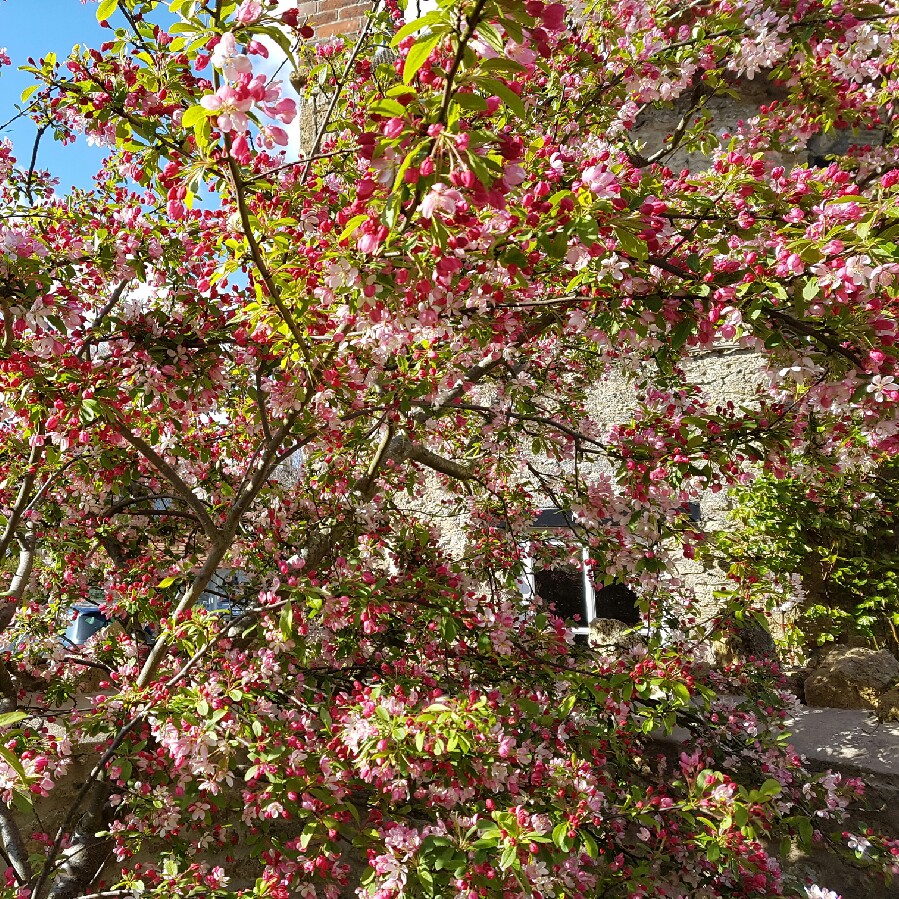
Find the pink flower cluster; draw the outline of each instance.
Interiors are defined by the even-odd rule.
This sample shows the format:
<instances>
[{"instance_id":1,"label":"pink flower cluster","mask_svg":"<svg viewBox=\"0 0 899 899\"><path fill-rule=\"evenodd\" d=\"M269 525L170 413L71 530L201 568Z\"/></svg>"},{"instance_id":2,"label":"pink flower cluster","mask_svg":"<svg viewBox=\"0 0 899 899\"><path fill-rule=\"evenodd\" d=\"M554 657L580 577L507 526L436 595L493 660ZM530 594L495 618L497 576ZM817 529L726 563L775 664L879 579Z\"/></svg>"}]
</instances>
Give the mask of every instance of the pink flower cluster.
<instances>
[{"instance_id":1,"label":"pink flower cluster","mask_svg":"<svg viewBox=\"0 0 899 899\"><path fill-rule=\"evenodd\" d=\"M235 135L231 150L232 156L242 162L249 162L250 155L247 133L250 128L250 112L254 105L269 117L286 125L292 123L297 113L296 101L282 95L281 82L268 80L264 74L253 75L251 62L248 56L239 52L233 33L225 33L216 45L211 58L212 64L223 72L228 81L214 93L203 96L199 102L203 108L216 115L217 126L222 133ZM260 147L286 146L288 142L287 132L281 126L268 124L262 127L256 143ZM252 15L254 4L242 4L249 8L245 15Z\"/></svg>"}]
</instances>

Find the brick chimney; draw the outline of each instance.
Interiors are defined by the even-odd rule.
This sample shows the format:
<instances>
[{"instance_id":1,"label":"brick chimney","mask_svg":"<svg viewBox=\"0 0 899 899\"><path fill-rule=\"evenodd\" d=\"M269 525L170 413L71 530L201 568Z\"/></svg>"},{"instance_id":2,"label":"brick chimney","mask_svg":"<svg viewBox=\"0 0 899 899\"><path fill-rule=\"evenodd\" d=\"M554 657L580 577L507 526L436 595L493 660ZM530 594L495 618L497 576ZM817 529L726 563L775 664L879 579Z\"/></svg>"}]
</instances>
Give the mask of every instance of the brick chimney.
<instances>
[{"instance_id":1,"label":"brick chimney","mask_svg":"<svg viewBox=\"0 0 899 899\"><path fill-rule=\"evenodd\" d=\"M352 34L359 31L364 21L364 16L371 4L354 0L302 0L297 7L301 24L305 18L315 29L315 37L319 39L328 38L338 34Z\"/></svg>"}]
</instances>

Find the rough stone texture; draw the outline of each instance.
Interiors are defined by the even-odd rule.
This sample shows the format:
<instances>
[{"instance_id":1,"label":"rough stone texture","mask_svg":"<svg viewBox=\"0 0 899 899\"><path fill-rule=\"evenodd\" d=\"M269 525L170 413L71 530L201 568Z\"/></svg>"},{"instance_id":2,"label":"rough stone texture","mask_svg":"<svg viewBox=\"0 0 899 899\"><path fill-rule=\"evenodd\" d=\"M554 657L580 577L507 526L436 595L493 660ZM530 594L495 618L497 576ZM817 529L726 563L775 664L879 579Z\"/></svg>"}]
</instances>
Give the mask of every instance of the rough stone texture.
<instances>
[{"instance_id":1,"label":"rough stone texture","mask_svg":"<svg viewBox=\"0 0 899 899\"><path fill-rule=\"evenodd\" d=\"M716 641L713 647L714 655L719 664L731 664L737 662L745 662L752 658L758 659L773 658L777 656L777 648L770 631L754 618L742 622L732 621L730 631L723 639Z\"/></svg>"},{"instance_id":2,"label":"rough stone texture","mask_svg":"<svg viewBox=\"0 0 899 899\"><path fill-rule=\"evenodd\" d=\"M877 715L878 719L884 722L891 721L895 721L899 722L899 688L895 687L880 696L877 705Z\"/></svg>"},{"instance_id":3,"label":"rough stone texture","mask_svg":"<svg viewBox=\"0 0 899 899\"><path fill-rule=\"evenodd\" d=\"M630 626L616 619L604 618L596 618L590 622L588 639L590 646L602 651L626 651L642 643L639 633L628 633Z\"/></svg>"},{"instance_id":4,"label":"rough stone texture","mask_svg":"<svg viewBox=\"0 0 899 899\"><path fill-rule=\"evenodd\" d=\"M899 833L899 724L878 722L867 710L802 708L786 723L791 733L790 743L808 760L807 767L816 772L835 771L846 777L861 777L865 783L865 795L849 808L849 821L829 826L817 825L826 833L847 831L858 834L869 826L895 838ZM851 861L820 849L803 852L794 847L784 865L790 872L834 891L846 899L899 899L899 879L889 886L855 866Z\"/></svg>"},{"instance_id":5,"label":"rough stone texture","mask_svg":"<svg viewBox=\"0 0 899 899\"><path fill-rule=\"evenodd\" d=\"M702 112L695 110L687 112L687 121L691 121L704 114L710 115L713 121L712 129L717 137L724 143L739 130L740 126L759 114L760 107L784 95L764 77L754 79L743 79L735 88L737 96L721 95L708 99ZM634 130L636 141L644 156L649 157L663 148L666 140L675 132L687 107L686 102L690 96L688 92L669 108L650 108L639 119ZM674 171L684 170L699 171L707 167L709 158L701 152L693 151L689 152L680 147L661 161ZM780 164L787 165L802 160L799 154L771 154Z\"/></svg>"},{"instance_id":6,"label":"rough stone texture","mask_svg":"<svg viewBox=\"0 0 899 899\"><path fill-rule=\"evenodd\" d=\"M849 130L835 131L825 135L818 134L811 137L808 143L808 153L810 164L823 165L829 164L829 156L840 155L847 153L851 147L869 145L873 147L879 147L883 145L885 136L883 131L875 129L863 130Z\"/></svg>"},{"instance_id":7,"label":"rough stone texture","mask_svg":"<svg viewBox=\"0 0 899 899\"><path fill-rule=\"evenodd\" d=\"M797 750L815 764L844 771L847 775L864 774L866 781L869 775L890 775L896 777L896 786L899 790L899 723L880 723L868 710L800 707L786 724L791 734L790 742ZM895 810L899 816L899 807Z\"/></svg>"},{"instance_id":8,"label":"rough stone texture","mask_svg":"<svg viewBox=\"0 0 899 899\"><path fill-rule=\"evenodd\" d=\"M820 665L805 682L805 698L808 706L841 709L876 709L879 697L899 678L899 663L888 651L849 647L839 647L828 654Z\"/></svg>"}]
</instances>

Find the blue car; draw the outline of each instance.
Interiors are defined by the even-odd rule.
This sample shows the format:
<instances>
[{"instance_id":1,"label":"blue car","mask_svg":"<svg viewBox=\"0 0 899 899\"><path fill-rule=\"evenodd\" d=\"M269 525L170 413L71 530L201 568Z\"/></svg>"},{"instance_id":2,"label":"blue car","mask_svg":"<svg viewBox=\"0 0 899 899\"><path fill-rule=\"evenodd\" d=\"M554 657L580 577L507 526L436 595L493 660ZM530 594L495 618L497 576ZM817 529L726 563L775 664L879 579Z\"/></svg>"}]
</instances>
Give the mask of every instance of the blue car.
<instances>
[{"instance_id":1,"label":"blue car","mask_svg":"<svg viewBox=\"0 0 899 899\"><path fill-rule=\"evenodd\" d=\"M73 647L81 646L112 621L102 612L97 604L83 601L72 606L72 619L66 629L62 640L65 645ZM222 613L232 615L240 614L244 609L233 603L224 593L207 591L200 596L197 604L209 614ZM150 627L144 627L145 642L152 644L155 640L155 636Z\"/></svg>"},{"instance_id":2,"label":"blue car","mask_svg":"<svg viewBox=\"0 0 899 899\"><path fill-rule=\"evenodd\" d=\"M76 603L73 607L72 619L64 634L63 643L76 647L83 645L95 634L110 623L110 619L103 614L97 605L90 603Z\"/></svg>"}]
</instances>

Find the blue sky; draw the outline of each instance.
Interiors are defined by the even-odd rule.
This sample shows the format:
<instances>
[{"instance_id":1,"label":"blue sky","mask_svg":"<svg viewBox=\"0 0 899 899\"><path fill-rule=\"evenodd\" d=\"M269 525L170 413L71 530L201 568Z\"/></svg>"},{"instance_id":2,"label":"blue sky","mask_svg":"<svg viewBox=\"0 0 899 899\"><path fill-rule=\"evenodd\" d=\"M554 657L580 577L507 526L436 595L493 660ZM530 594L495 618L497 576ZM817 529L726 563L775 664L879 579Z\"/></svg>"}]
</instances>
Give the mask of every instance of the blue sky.
<instances>
[{"instance_id":1,"label":"blue sky","mask_svg":"<svg viewBox=\"0 0 899 899\"><path fill-rule=\"evenodd\" d=\"M97 48L112 37L112 31L100 27L96 19L96 0L0 0L0 47L5 47L13 65L0 69L0 124L4 124L16 114L16 104L21 104L21 92L34 82L30 74L18 71L18 67L26 63L29 56L38 60L52 50L60 60L65 60L75 44ZM41 141L38 158L38 167L48 169L59 179L58 193L65 194L73 185L88 188L106 152L101 148L89 146L84 138L64 147L47 132ZM0 137L10 137L13 141L15 155L20 165L28 166L37 128L29 118L23 117L0 133ZM257 59L257 71L275 72L283 57L274 44L270 44L272 58L267 61ZM113 26L123 26L124 20L117 12L110 21ZM296 96L287 84L286 94ZM161 14L167 15L163 4Z\"/></svg>"},{"instance_id":2,"label":"blue sky","mask_svg":"<svg viewBox=\"0 0 899 899\"><path fill-rule=\"evenodd\" d=\"M96 20L96 6L94 2L83 3L79 0L0 0L0 47L6 47L13 66L0 68L0 125L15 115L15 104L19 103L22 91L33 82L30 75L16 70L31 56L36 60L53 50L60 59L65 59L75 44L97 46L110 37L110 32L100 27ZM64 194L72 185L91 187L91 178L104 154L100 148L88 146L83 138L66 147L54 141L48 132L41 142L38 158L38 167L48 169L61 180L57 191ZM36 127L30 119L22 118L0 134L13 140L16 157L21 165L27 165L30 158Z\"/></svg>"}]
</instances>

